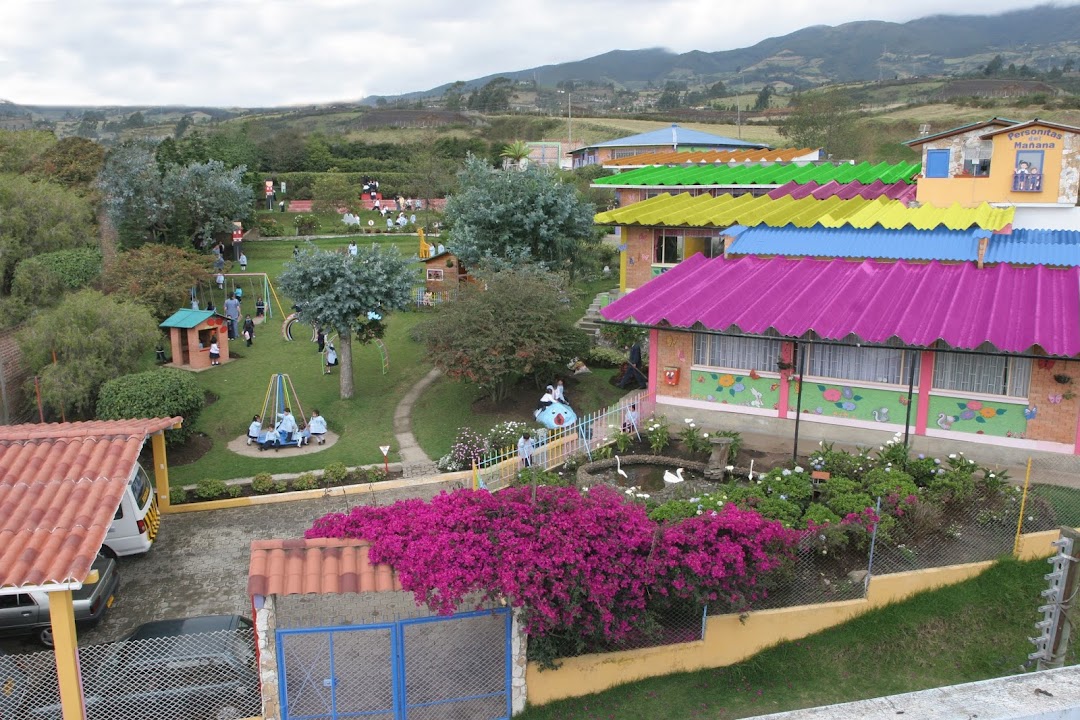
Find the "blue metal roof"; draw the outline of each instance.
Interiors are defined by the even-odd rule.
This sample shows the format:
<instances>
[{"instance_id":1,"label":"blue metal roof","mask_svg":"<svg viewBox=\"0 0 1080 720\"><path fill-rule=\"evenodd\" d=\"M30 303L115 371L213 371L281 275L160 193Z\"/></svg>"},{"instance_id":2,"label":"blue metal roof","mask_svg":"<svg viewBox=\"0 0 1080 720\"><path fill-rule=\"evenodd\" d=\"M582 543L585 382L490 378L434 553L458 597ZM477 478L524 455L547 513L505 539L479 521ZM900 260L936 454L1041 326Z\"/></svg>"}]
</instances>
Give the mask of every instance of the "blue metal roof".
<instances>
[{"instance_id":1,"label":"blue metal roof","mask_svg":"<svg viewBox=\"0 0 1080 720\"><path fill-rule=\"evenodd\" d=\"M1065 267L1080 266L1080 231L1027 229L1015 229L1011 235L992 235L984 259L984 263L1004 263L1028 265L1044 265Z\"/></svg>"},{"instance_id":2,"label":"blue metal roof","mask_svg":"<svg viewBox=\"0 0 1080 720\"><path fill-rule=\"evenodd\" d=\"M1018 229L1007 235L977 229L956 231L943 228L928 231L906 228L898 230L820 227L800 228L794 226L774 227L761 225L753 227L734 226L724 233L736 238L729 249L729 253L740 255L766 255L921 260L978 261L979 239L990 236L983 262L987 264L1000 263L1065 267L1080 266L1080 231Z\"/></svg>"},{"instance_id":3,"label":"blue metal roof","mask_svg":"<svg viewBox=\"0 0 1080 720\"><path fill-rule=\"evenodd\" d=\"M590 145L589 148L606 147L655 146L727 147L738 148L769 148L769 145L720 136L680 127L676 123L671 126L626 137Z\"/></svg>"}]
</instances>

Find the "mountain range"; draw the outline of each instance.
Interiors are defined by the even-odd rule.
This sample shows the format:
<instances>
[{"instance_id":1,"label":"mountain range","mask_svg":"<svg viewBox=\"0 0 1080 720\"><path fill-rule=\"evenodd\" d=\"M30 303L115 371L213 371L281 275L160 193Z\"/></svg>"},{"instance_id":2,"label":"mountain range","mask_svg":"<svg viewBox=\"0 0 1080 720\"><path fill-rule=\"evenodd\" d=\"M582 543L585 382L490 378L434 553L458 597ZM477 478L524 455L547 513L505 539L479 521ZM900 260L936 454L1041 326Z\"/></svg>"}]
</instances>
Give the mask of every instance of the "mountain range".
<instances>
[{"instance_id":1,"label":"mountain range","mask_svg":"<svg viewBox=\"0 0 1080 720\"><path fill-rule=\"evenodd\" d=\"M1013 63L1045 71L1073 56L1080 66L1080 5L1045 5L996 15L936 15L906 22L860 21L834 26L818 25L762 41L750 47L715 52L693 51L679 54L660 48L612 51L582 60L499 73L465 81L467 88L479 87L497 77L536 82L539 86L550 87L569 82L610 84L627 89L662 87L669 79L701 84L738 79L739 84L787 83L797 89L831 83L936 75L958 75L977 71L1000 53L1006 66ZM411 99L441 95L451 85L447 84L398 96L383 96L386 100ZM374 103L379 97L371 96L363 102Z\"/></svg>"}]
</instances>

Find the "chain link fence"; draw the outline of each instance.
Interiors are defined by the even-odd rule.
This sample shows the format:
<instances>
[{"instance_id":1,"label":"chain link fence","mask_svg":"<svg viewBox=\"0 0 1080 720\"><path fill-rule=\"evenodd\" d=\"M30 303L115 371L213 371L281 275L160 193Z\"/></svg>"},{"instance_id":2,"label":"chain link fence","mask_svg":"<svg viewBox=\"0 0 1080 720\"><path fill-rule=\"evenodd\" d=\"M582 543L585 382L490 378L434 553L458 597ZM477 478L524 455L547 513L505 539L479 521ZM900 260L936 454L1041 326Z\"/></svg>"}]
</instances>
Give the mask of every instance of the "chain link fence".
<instances>
[{"instance_id":1,"label":"chain link fence","mask_svg":"<svg viewBox=\"0 0 1080 720\"><path fill-rule=\"evenodd\" d=\"M248 627L238 630L124 641L78 648L87 720L235 720L259 715L261 711L260 686L255 664L254 630ZM61 720L63 716L54 652L42 652L0 656L0 710L3 718L11 720Z\"/></svg>"}]
</instances>

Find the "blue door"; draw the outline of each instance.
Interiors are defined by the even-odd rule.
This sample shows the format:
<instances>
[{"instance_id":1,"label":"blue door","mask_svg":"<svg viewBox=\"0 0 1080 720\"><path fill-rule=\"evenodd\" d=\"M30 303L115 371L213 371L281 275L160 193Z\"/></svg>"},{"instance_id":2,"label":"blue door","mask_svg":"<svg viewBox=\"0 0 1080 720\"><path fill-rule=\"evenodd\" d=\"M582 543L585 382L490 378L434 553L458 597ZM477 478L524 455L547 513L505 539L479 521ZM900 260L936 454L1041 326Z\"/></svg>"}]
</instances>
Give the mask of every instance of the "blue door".
<instances>
[{"instance_id":1,"label":"blue door","mask_svg":"<svg viewBox=\"0 0 1080 720\"><path fill-rule=\"evenodd\" d=\"M925 178L949 178L950 151L946 149L932 150L927 151L925 174Z\"/></svg>"}]
</instances>

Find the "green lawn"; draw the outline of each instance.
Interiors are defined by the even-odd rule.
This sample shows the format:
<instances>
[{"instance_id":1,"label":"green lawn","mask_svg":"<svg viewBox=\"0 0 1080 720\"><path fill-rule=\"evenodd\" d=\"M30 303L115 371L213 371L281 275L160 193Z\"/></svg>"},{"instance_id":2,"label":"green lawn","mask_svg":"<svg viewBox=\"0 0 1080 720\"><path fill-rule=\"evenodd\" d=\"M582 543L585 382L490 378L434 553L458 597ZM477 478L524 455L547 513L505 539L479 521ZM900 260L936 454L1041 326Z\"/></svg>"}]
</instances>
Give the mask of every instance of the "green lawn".
<instances>
[{"instance_id":1,"label":"green lawn","mask_svg":"<svg viewBox=\"0 0 1080 720\"><path fill-rule=\"evenodd\" d=\"M528 709L520 720L652 720L660 718L730 719L906 692L1019 673L1033 647L1027 639L1032 633L1048 563L1041 561L1022 563L1010 560L999 563L975 579L884 608L808 638L779 645L741 663L726 668L678 674L626 684L602 693ZM1076 663L1074 652L1065 664Z\"/></svg>"},{"instance_id":2,"label":"green lawn","mask_svg":"<svg viewBox=\"0 0 1080 720\"><path fill-rule=\"evenodd\" d=\"M310 338L310 327L295 325L292 343L283 338L280 326L292 307L291 299L279 295L273 302L274 317L257 329L255 345L247 349L242 339L231 342L229 350L244 357L196 375L201 385L218 398L200 416L194 426L213 440L211 451L191 464L170 466L170 482L188 485L204 478L226 479L253 475L259 472L297 472L322 469L334 461L354 465L381 462L380 445L391 445L391 461L397 452L392 425L394 409L413 384L430 370L423 347L410 338L410 329L426 316L422 312L404 311L389 316L385 341L389 357L389 372L384 376L377 346L353 344L356 393L350 401L339 400L339 376L322 374L322 360ZM291 456L285 451L251 459L234 454L225 447L229 441L244 434L253 414L260 413L272 374L288 373L306 415L316 406L327 419L330 430L344 437L334 446L311 456ZM475 416L471 403L478 397L475 389L449 380L438 380L416 406L414 431L424 451L435 460L447 452L460 426L467 425L483 431L502 419L531 420L518 404ZM295 238L244 243L249 272L265 272L274 280L291 257ZM584 413L608 405L622 393L606 382L612 371L599 371L585 377L571 398ZM394 244L407 256L415 255L419 246L415 237L397 238L381 235L357 237L358 243ZM610 280L584 285L582 297L567 310L579 318L596 293L612 284ZM254 302L262 293L261 282L235 278L244 291L244 312L254 314ZM346 248L351 238L326 238L315 243L324 250ZM218 308L223 308L226 293L215 288L209 290ZM423 264L416 263L417 284L423 283ZM201 289L205 306L207 288Z\"/></svg>"},{"instance_id":3,"label":"green lawn","mask_svg":"<svg viewBox=\"0 0 1080 720\"><path fill-rule=\"evenodd\" d=\"M284 240L297 235L295 221L299 213L261 210L256 213L260 219L273 218L282 228ZM304 214L316 217L319 223L317 233L322 234L343 234L347 231L339 213L313 213ZM358 214L363 229L368 227L385 231L387 226L386 221L378 212L362 210ZM440 213L426 211L406 211L406 217L417 215L417 226L429 226L442 217ZM416 233L416 226L407 226L403 232ZM398 212L394 211L388 218L396 219ZM364 233L354 233L360 238L364 237ZM369 226L369 221L375 224ZM393 201L389 200L392 208Z\"/></svg>"},{"instance_id":4,"label":"green lawn","mask_svg":"<svg viewBox=\"0 0 1080 720\"><path fill-rule=\"evenodd\" d=\"M1041 498L1050 504L1054 510L1057 523L1071 527L1080 527L1080 489L1052 485L1038 484L1031 484L1029 500L1031 496Z\"/></svg>"}]
</instances>

